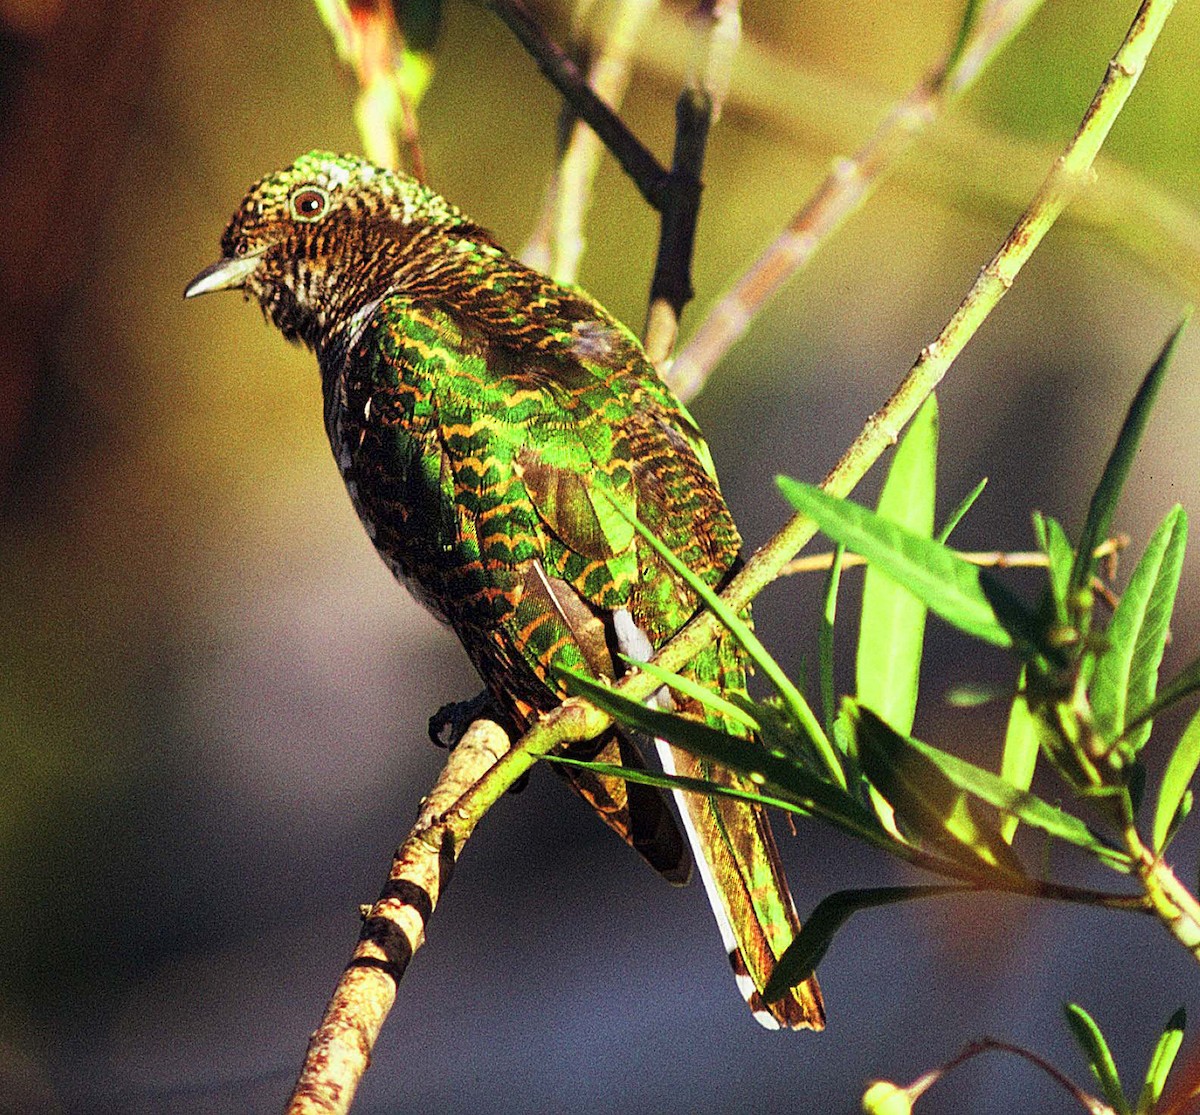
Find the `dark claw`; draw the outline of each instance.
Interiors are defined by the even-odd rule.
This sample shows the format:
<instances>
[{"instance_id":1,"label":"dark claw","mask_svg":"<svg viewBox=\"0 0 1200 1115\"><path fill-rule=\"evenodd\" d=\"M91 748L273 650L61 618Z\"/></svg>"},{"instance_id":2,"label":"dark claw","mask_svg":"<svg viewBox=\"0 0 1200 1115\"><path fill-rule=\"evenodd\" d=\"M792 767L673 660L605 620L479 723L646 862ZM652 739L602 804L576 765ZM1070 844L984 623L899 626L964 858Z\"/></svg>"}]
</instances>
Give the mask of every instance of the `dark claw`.
<instances>
[{"instance_id":1,"label":"dark claw","mask_svg":"<svg viewBox=\"0 0 1200 1115\"><path fill-rule=\"evenodd\" d=\"M490 694L485 691L467 700L448 703L429 718L428 733L433 745L450 750L457 744L473 721L482 718L497 720L499 716L491 700Z\"/></svg>"}]
</instances>

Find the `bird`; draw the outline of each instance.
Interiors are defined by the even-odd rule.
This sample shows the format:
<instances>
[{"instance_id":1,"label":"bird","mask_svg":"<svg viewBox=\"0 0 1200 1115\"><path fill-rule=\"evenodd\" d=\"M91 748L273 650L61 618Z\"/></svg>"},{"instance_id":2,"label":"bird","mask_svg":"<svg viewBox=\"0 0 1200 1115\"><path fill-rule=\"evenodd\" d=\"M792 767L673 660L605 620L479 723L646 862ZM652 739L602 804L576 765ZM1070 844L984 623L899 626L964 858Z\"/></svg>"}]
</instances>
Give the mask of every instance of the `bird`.
<instances>
[{"instance_id":1,"label":"bird","mask_svg":"<svg viewBox=\"0 0 1200 1115\"><path fill-rule=\"evenodd\" d=\"M314 351L321 376L325 426L337 466L366 533L395 577L459 638L485 685L491 703L514 739L565 697L563 670L617 680L631 659L645 661L696 614L700 601L631 525L635 516L717 591L740 569L741 539L719 487L710 452L694 420L661 379L634 334L589 295L525 266L441 195L415 179L353 156L313 150L253 185L223 232L220 258L189 282L184 297L238 288L285 337ZM768 1004L761 991L800 925L766 814L759 805L728 797L675 792L683 833L661 790L557 763L573 790L666 880L682 885L696 863L741 991L759 1022L770 1029L824 1028L824 1004L814 976ZM740 648L726 631L683 671L716 691L744 694L747 670ZM613 727L597 740L571 748L572 756L643 768L645 740ZM656 741L665 771L747 787L736 775ZM693 697L673 701L681 713L714 719Z\"/></svg>"}]
</instances>

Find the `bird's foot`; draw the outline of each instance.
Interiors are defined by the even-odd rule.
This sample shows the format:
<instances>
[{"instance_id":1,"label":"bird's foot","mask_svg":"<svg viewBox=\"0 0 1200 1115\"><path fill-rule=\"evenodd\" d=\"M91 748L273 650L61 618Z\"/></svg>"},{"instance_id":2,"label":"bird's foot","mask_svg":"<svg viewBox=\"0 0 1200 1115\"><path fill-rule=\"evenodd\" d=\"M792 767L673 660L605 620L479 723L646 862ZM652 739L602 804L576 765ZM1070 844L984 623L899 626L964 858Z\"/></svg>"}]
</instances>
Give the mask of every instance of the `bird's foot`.
<instances>
[{"instance_id":1,"label":"bird's foot","mask_svg":"<svg viewBox=\"0 0 1200 1115\"><path fill-rule=\"evenodd\" d=\"M498 714L488 692L484 691L470 699L448 703L430 717L428 723L428 733L431 740L438 747L452 749L457 744L473 721L481 718L498 719Z\"/></svg>"}]
</instances>

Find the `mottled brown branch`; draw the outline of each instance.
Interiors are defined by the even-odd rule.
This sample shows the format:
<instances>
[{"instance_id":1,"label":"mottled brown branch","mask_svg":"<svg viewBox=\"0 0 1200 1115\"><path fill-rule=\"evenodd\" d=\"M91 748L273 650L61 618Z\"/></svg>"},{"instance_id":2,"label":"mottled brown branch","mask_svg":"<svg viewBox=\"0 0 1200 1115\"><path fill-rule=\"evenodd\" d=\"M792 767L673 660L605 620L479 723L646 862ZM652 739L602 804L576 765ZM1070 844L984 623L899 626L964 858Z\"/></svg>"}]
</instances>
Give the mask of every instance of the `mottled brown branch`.
<instances>
[{"instance_id":1,"label":"mottled brown branch","mask_svg":"<svg viewBox=\"0 0 1200 1115\"><path fill-rule=\"evenodd\" d=\"M423 802L416 823L395 854L387 882L376 902L365 915L360 940L326 1008L323 1020L310 1039L305 1061L286 1110L289 1115L331 1115L348 1112L381 1027L394 1001L398 985L415 951L423 945L425 928L454 869L456 860L470 829L452 828L446 815L507 751L510 742L501 728L488 720L475 721L451 753L434 787Z\"/></svg>"}]
</instances>

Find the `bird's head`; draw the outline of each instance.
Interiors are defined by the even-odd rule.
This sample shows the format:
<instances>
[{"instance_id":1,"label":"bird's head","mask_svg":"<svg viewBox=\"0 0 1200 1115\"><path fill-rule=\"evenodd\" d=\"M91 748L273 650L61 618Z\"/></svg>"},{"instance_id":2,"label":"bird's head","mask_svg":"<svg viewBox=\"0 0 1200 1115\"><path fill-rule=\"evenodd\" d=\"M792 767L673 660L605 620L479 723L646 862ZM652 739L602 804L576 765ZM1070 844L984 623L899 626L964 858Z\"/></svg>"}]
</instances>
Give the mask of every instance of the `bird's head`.
<instances>
[{"instance_id":1,"label":"bird's head","mask_svg":"<svg viewBox=\"0 0 1200 1115\"><path fill-rule=\"evenodd\" d=\"M250 190L221 237L222 257L199 273L184 290L185 298L220 290L239 289L255 297L284 336L317 347L338 323L383 294L396 280L420 243L449 229L468 225L464 217L440 196L408 176L382 169L358 157L315 151L302 156L290 166L260 180Z\"/></svg>"}]
</instances>

